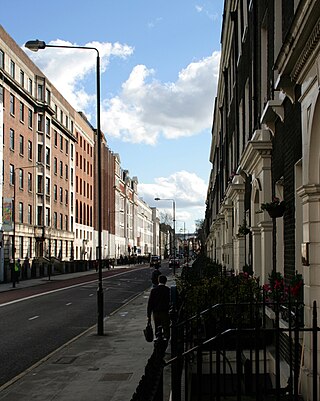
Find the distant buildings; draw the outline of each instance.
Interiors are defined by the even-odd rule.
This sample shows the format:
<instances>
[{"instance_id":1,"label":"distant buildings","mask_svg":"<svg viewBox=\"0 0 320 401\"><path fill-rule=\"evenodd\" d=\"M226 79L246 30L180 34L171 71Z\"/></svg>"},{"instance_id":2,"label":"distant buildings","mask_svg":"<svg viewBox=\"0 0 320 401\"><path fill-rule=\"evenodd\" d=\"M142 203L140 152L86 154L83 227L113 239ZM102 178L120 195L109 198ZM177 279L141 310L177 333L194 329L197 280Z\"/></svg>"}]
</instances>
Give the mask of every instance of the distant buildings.
<instances>
[{"instance_id":1,"label":"distant buildings","mask_svg":"<svg viewBox=\"0 0 320 401\"><path fill-rule=\"evenodd\" d=\"M101 144L97 143L96 129L92 126L83 113L75 111L72 107L1 26L0 27L0 140L3 145L0 149L0 171L2 178L0 185L1 204L0 261L0 281L10 280L12 262L18 259L30 261L31 269L25 272L26 277L44 275L49 265L58 266L63 270L74 261L94 261L97 257L98 232L97 183L97 170L96 157L97 147L101 145L102 163L101 169L102 175L102 259L139 255L146 256L159 253L159 221L157 211L138 198L138 178L129 176L128 171L121 168L120 156L110 150L104 136Z\"/></svg>"}]
</instances>

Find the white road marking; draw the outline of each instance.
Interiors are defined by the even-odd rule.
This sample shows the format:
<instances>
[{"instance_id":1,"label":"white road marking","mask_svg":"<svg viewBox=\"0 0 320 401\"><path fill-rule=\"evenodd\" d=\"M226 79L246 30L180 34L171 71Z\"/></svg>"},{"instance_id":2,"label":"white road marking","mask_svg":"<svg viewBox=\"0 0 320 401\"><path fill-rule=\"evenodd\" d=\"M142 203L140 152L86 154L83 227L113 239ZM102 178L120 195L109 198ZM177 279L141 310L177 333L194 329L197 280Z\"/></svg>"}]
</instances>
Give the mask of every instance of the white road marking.
<instances>
[{"instance_id":1,"label":"white road marking","mask_svg":"<svg viewBox=\"0 0 320 401\"><path fill-rule=\"evenodd\" d=\"M72 303L70 302L65 305L68 306L72 305Z\"/></svg>"},{"instance_id":2,"label":"white road marking","mask_svg":"<svg viewBox=\"0 0 320 401\"><path fill-rule=\"evenodd\" d=\"M34 316L28 319L30 321L34 320L38 318L39 318L38 314L37 316Z\"/></svg>"}]
</instances>

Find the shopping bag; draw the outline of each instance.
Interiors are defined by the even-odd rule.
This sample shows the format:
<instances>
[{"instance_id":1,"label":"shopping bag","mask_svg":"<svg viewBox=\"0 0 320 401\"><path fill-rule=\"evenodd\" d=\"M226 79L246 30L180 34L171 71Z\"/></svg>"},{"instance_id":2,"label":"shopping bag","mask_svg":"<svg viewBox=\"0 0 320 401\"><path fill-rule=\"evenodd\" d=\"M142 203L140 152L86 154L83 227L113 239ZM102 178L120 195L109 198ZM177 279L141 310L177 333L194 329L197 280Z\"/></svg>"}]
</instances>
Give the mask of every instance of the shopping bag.
<instances>
[{"instance_id":1,"label":"shopping bag","mask_svg":"<svg viewBox=\"0 0 320 401\"><path fill-rule=\"evenodd\" d=\"M152 322L148 322L146 328L143 330L145 338L147 342L152 342L153 340L154 335L153 333L153 329L151 323Z\"/></svg>"}]
</instances>

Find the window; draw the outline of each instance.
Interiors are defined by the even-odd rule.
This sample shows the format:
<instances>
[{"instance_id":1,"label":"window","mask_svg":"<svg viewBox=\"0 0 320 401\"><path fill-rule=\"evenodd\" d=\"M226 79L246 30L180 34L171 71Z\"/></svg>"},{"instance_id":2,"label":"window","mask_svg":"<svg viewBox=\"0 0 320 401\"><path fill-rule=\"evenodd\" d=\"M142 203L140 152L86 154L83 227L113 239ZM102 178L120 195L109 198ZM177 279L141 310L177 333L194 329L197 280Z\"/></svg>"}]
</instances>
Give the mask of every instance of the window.
<instances>
[{"instance_id":1,"label":"window","mask_svg":"<svg viewBox=\"0 0 320 401\"><path fill-rule=\"evenodd\" d=\"M19 189L23 189L23 180L24 176L23 169L19 169Z\"/></svg>"},{"instance_id":2,"label":"window","mask_svg":"<svg viewBox=\"0 0 320 401\"><path fill-rule=\"evenodd\" d=\"M28 141L28 159L31 160L32 160L32 143L29 139Z\"/></svg>"},{"instance_id":3,"label":"window","mask_svg":"<svg viewBox=\"0 0 320 401\"><path fill-rule=\"evenodd\" d=\"M42 206L38 206L37 209L37 224L38 226L42 226L43 224L43 217Z\"/></svg>"},{"instance_id":4,"label":"window","mask_svg":"<svg viewBox=\"0 0 320 401\"><path fill-rule=\"evenodd\" d=\"M64 111L60 110L60 119L61 125L63 122L63 112Z\"/></svg>"},{"instance_id":5,"label":"window","mask_svg":"<svg viewBox=\"0 0 320 401\"><path fill-rule=\"evenodd\" d=\"M60 177L63 177L63 163L64 162L60 161Z\"/></svg>"},{"instance_id":6,"label":"window","mask_svg":"<svg viewBox=\"0 0 320 401\"><path fill-rule=\"evenodd\" d=\"M54 212L53 217L53 226L56 230L57 228L57 212Z\"/></svg>"},{"instance_id":7,"label":"window","mask_svg":"<svg viewBox=\"0 0 320 401\"><path fill-rule=\"evenodd\" d=\"M48 177L46 177L46 189L45 189L47 197L48 196L50 196L50 178Z\"/></svg>"},{"instance_id":8,"label":"window","mask_svg":"<svg viewBox=\"0 0 320 401\"><path fill-rule=\"evenodd\" d=\"M23 135L20 135L19 140L19 151L20 155L24 155L24 139Z\"/></svg>"},{"instance_id":9,"label":"window","mask_svg":"<svg viewBox=\"0 0 320 401\"><path fill-rule=\"evenodd\" d=\"M24 71L20 69L20 84L23 88L24 87L25 77Z\"/></svg>"},{"instance_id":10,"label":"window","mask_svg":"<svg viewBox=\"0 0 320 401\"><path fill-rule=\"evenodd\" d=\"M60 150L63 151L63 137L64 136L60 135Z\"/></svg>"},{"instance_id":11,"label":"window","mask_svg":"<svg viewBox=\"0 0 320 401\"><path fill-rule=\"evenodd\" d=\"M69 124L69 119L67 115L66 114L65 121L65 126L68 130Z\"/></svg>"},{"instance_id":12,"label":"window","mask_svg":"<svg viewBox=\"0 0 320 401\"><path fill-rule=\"evenodd\" d=\"M24 122L24 105L21 101L20 104L20 110L19 117L21 122Z\"/></svg>"},{"instance_id":13,"label":"window","mask_svg":"<svg viewBox=\"0 0 320 401\"><path fill-rule=\"evenodd\" d=\"M23 223L23 203L21 202L19 202L19 223Z\"/></svg>"},{"instance_id":14,"label":"window","mask_svg":"<svg viewBox=\"0 0 320 401\"><path fill-rule=\"evenodd\" d=\"M50 208L47 207L45 211L46 216L45 217L45 222L47 227L51 226L50 225Z\"/></svg>"},{"instance_id":15,"label":"window","mask_svg":"<svg viewBox=\"0 0 320 401\"><path fill-rule=\"evenodd\" d=\"M12 129L10 129L9 138L9 149L14 150L14 130Z\"/></svg>"},{"instance_id":16,"label":"window","mask_svg":"<svg viewBox=\"0 0 320 401\"><path fill-rule=\"evenodd\" d=\"M4 92L3 87L4 86L0 85L0 101L3 105L4 101Z\"/></svg>"},{"instance_id":17,"label":"window","mask_svg":"<svg viewBox=\"0 0 320 401\"><path fill-rule=\"evenodd\" d=\"M38 114L38 131L43 132L44 128L44 116L42 114Z\"/></svg>"},{"instance_id":18,"label":"window","mask_svg":"<svg viewBox=\"0 0 320 401\"><path fill-rule=\"evenodd\" d=\"M28 81L28 91L32 96L33 92L33 83L32 79L29 78Z\"/></svg>"},{"instance_id":19,"label":"window","mask_svg":"<svg viewBox=\"0 0 320 401\"><path fill-rule=\"evenodd\" d=\"M64 214L60 213L60 228L63 229L63 215Z\"/></svg>"},{"instance_id":20,"label":"window","mask_svg":"<svg viewBox=\"0 0 320 401\"><path fill-rule=\"evenodd\" d=\"M65 202L67 206L68 204L68 190L65 190Z\"/></svg>"},{"instance_id":21,"label":"window","mask_svg":"<svg viewBox=\"0 0 320 401\"><path fill-rule=\"evenodd\" d=\"M19 238L19 257L22 258L23 258L24 242L24 238L25 237L21 236Z\"/></svg>"},{"instance_id":22,"label":"window","mask_svg":"<svg viewBox=\"0 0 320 401\"><path fill-rule=\"evenodd\" d=\"M45 131L46 135L50 137L50 120L47 116L46 119L46 124Z\"/></svg>"},{"instance_id":23,"label":"window","mask_svg":"<svg viewBox=\"0 0 320 401\"><path fill-rule=\"evenodd\" d=\"M13 116L15 113L15 98L11 93L10 95L10 112Z\"/></svg>"},{"instance_id":24,"label":"window","mask_svg":"<svg viewBox=\"0 0 320 401\"><path fill-rule=\"evenodd\" d=\"M38 89L37 93L37 97L39 101L43 101L44 99L44 89L43 84L38 84L37 90Z\"/></svg>"},{"instance_id":25,"label":"window","mask_svg":"<svg viewBox=\"0 0 320 401\"><path fill-rule=\"evenodd\" d=\"M15 63L12 59L10 62L10 74L13 79L15 79Z\"/></svg>"},{"instance_id":26,"label":"window","mask_svg":"<svg viewBox=\"0 0 320 401\"><path fill-rule=\"evenodd\" d=\"M54 157L54 163L53 170L54 174L57 174L57 159L58 158Z\"/></svg>"},{"instance_id":27,"label":"window","mask_svg":"<svg viewBox=\"0 0 320 401\"><path fill-rule=\"evenodd\" d=\"M60 188L60 201L62 204L63 200L63 190L61 186Z\"/></svg>"},{"instance_id":28,"label":"window","mask_svg":"<svg viewBox=\"0 0 320 401\"><path fill-rule=\"evenodd\" d=\"M4 69L4 53L0 48L0 68Z\"/></svg>"},{"instance_id":29,"label":"window","mask_svg":"<svg viewBox=\"0 0 320 401\"><path fill-rule=\"evenodd\" d=\"M10 164L9 174L10 184L13 185L14 185L14 165Z\"/></svg>"},{"instance_id":30,"label":"window","mask_svg":"<svg viewBox=\"0 0 320 401\"><path fill-rule=\"evenodd\" d=\"M65 177L67 181L68 179L68 166L66 163L65 168Z\"/></svg>"},{"instance_id":31,"label":"window","mask_svg":"<svg viewBox=\"0 0 320 401\"><path fill-rule=\"evenodd\" d=\"M29 172L28 175L28 191L31 192L32 192L32 173Z\"/></svg>"},{"instance_id":32,"label":"window","mask_svg":"<svg viewBox=\"0 0 320 401\"><path fill-rule=\"evenodd\" d=\"M38 148L37 161L40 163L44 162L43 161L43 146L42 144L38 144Z\"/></svg>"},{"instance_id":33,"label":"window","mask_svg":"<svg viewBox=\"0 0 320 401\"><path fill-rule=\"evenodd\" d=\"M65 230L68 230L68 215L65 215Z\"/></svg>"},{"instance_id":34,"label":"window","mask_svg":"<svg viewBox=\"0 0 320 401\"><path fill-rule=\"evenodd\" d=\"M33 127L33 111L30 109L28 109L28 127L31 128Z\"/></svg>"},{"instance_id":35,"label":"window","mask_svg":"<svg viewBox=\"0 0 320 401\"><path fill-rule=\"evenodd\" d=\"M74 153L74 146L75 145L71 144L71 149L70 147L71 151L71 160L73 160L73 159L74 155L73 157Z\"/></svg>"},{"instance_id":36,"label":"window","mask_svg":"<svg viewBox=\"0 0 320 401\"><path fill-rule=\"evenodd\" d=\"M32 224L32 205L28 204L28 215L27 220L28 218L28 224Z\"/></svg>"},{"instance_id":37,"label":"window","mask_svg":"<svg viewBox=\"0 0 320 401\"><path fill-rule=\"evenodd\" d=\"M46 152L45 161L47 166L50 166L50 148L48 147L46 147Z\"/></svg>"},{"instance_id":38,"label":"window","mask_svg":"<svg viewBox=\"0 0 320 401\"><path fill-rule=\"evenodd\" d=\"M74 127L74 123L71 119L70 124L70 129L71 133L73 133Z\"/></svg>"},{"instance_id":39,"label":"window","mask_svg":"<svg viewBox=\"0 0 320 401\"><path fill-rule=\"evenodd\" d=\"M71 185L73 185L73 181L74 177L72 176L74 176L73 172L73 168L71 168Z\"/></svg>"},{"instance_id":40,"label":"window","mask_svg":"<svg viewBox=\"0 0 320 401\"><path fill-rule=\"evenodd\" d=\"M55 112L55 116L57 119L58 108L56 104L55 104L54 108Z\"/></svg>"},{"instance_id":41,"label":"window","mask_svg":"<svg viewBox=\"0 0 320 401\"><path fill-rule=\"evenodd\" d=\"M54 188L54 201L57 201L57 186L55 183Z\"/></svg>"},{"instance_id":42,"label":"window","mask_svg":"<svg viewBox=\"0 0 320 401\"><path fill-rule=\"evenodd\" d=\"M65 144L65 146L66 154L70 153L69 152L69 143L67 139L66 139Z\"/></svg>"},{"instance_id":43,"label":"window","mask_svg":"<svg viewBox=\"0 0 320 401\"><path fill-rule=\"evenodd\" d=\"M43 192L43 177L42 175L38 175L37 178L37 192L40 194L44 193Z\"/></svg>"},{"instance_id":44,"label":"window","mask_svg":"<svg viewBox=\"0 0 320 401\"><path fill-rule=\"evenodd\" d=\"M47 88L46 90L46 102L49 106L51 103L51 93Z\"/></svg>"}]
</instances>

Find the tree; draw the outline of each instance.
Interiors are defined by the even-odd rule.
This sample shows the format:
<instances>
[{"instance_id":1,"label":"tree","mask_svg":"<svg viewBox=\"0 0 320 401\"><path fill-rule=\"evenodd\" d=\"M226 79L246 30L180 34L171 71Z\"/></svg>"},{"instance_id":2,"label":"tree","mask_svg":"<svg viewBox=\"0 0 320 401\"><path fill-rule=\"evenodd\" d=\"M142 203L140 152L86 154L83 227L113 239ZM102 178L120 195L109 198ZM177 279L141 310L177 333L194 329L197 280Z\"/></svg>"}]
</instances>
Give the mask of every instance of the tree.
<instances>
[{"instance_id":1,"label":"tree","mask_svg":"<svg viewBox=\"0 0 320 401\"><path fill-rule=\"evenodd\" d=\"M172 227L173 222L173 218L171 214L167 212L163 211L162 210L159 214L160 219L160 223L171 226Z\"/></svg>"},{"instance_id":2,"label":"tree","mask_svg":"<svg viewBox=\"0 0 320 401\"><path fill-rule=\"evenodd\" d=\"M195 231L196 237L200 247L200 253L204 253L205 249L205 235L204 224L205 220L203 219L199 219L195 221Z\"/></svg>"}]
</instances>

